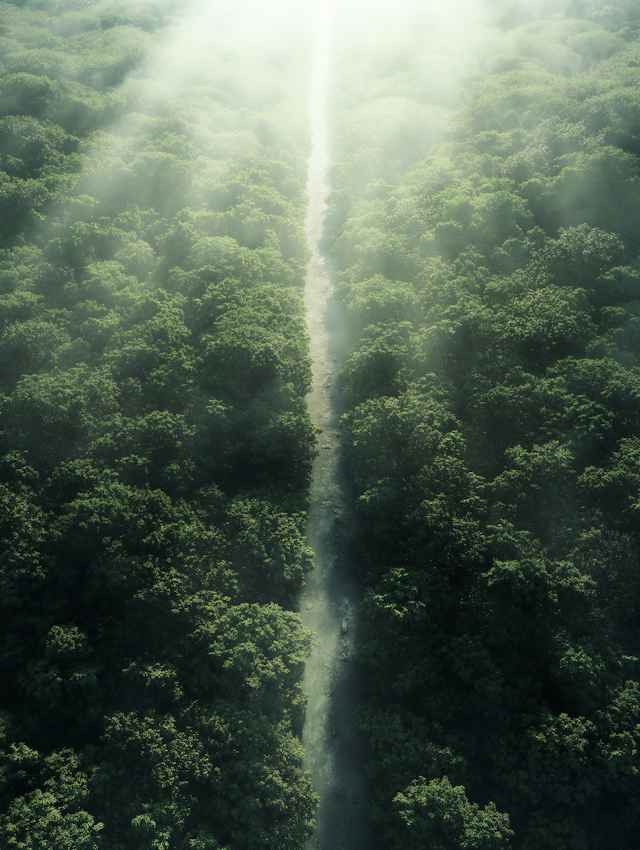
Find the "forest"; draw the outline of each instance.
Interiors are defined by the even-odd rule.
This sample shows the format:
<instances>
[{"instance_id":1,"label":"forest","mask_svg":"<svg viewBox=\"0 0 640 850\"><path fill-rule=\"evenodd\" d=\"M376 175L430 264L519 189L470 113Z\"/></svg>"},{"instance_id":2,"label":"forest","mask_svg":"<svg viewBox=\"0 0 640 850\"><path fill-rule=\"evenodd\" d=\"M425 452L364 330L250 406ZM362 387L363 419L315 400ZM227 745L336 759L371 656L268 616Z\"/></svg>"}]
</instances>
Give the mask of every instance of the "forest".
<instances>
[{"instance_id":1,"label":"forest","mask_svg":"<svg viewBox=\"0 0 640 850\"><path fill-rule=\"evenodd\" d=\"M337 290L348 311L355 342L342 378L348 411L343 420L348 463L356 490L364 600L359 660L368 677L368 701L360 716L369 744L368 770L375 790L370 814L386 848L588 850L637 847L640 840L640 672L639 668L640 584L640 9L632 2L486 3L477 16L448 28L422 5L415 6L411 35L370 32L358 52L348 38L340 41L332 108L337 134L332 196L341 223L333 249L340 266Z\"/></svg>"},{"instance_id":2,"label":"forest","mask_svg":"<svg viewBox=\"0 0 640 850\"><path fill-rule=\"evenodd\" d=\"M311 377L302 297L307 253L303 231L308 133L298 92L267 54L237 55L232 20L216 27L195 4L162 0L125 2L37 1L0 5L0 443L1 694L0 699L0 846L32 850L217 850L221 848L298 848L311 831L316 800L301 763L300 729L306 702L299 683L311 640L300 624L294 599L312 560L303 536L307 490L316 437L303 401ZM300 45L288 45L288 64L305 69ZM219 60L195 65L194 51L207 47ZM199 49L192 30L207 25L208 39Z\"/></svg>"},{"instance_id":3,"label":"forest","mask_svg":"<svg viewBox=\"0 0 640 850\"><path fill-rule=\"evenodd\" d=\"M305 239L307 160L312 143L307 114L312 29L306 4L194 0L17 0L0 5L0 848L21 850L300 850L312 835L317 804L300 741L307 701L300 681L314 638L302 626L296 598L314 561L304 535L317 434L306 408L312 368L302 295L309 255ZM344 455L354 488L362 601L358 657L368 693L359 721L367 742L371 821L384 850L629 850L640 844L640 14L636 0L451 0L450 5L400 0L367 16L356 2L335 4L329 117L333 138L332 211L338 296L348 315L353 348L342 374Z\"/></svg>"}]
</instances>

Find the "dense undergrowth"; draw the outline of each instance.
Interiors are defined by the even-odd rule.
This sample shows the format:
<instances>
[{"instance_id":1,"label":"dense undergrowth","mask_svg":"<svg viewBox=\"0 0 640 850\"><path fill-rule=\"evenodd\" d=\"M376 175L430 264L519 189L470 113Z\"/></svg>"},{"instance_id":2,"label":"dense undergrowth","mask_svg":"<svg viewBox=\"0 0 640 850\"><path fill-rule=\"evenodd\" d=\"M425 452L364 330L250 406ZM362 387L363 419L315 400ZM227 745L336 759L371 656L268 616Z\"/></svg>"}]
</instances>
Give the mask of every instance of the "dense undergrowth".
<instances>
[{"instance_id":1,"label":"dense undergrowth","mask_svg":"<svg viewBox=\"0 0 640 850\"><path fill-rule=\"evenodd\" d=\"M639 756L640 730L640 538L640 15L634 2L585 3L484 3L474 19L460 16L450 30L423 11L408 30L362 35L359 51L348 36L338 49L333 104L337 133L333 200L343 221L333 250L341 265L338 288L350 316L355 343L342 377L349 409L343 422L350 468L356 486L362 575L366 585L359 661L368 675L369 699L360 719L369 741L369 772L376 790L371 812L385 848L587 850L637 847L640 834Z\"/></svg>"},{"instance_id":2,"label":"dense undergrowth","mask_svg":"<svg viewBox=\"0 0 640 850\"><path fill-rule=\"evenodd\" d=\"M223 5L219 22L198 5L163 0L129 3L31 0L25 4L0 3L0 679L0 843L3 848L66 850L217 850L221 848L299 848L311 830L315 801L298 742L306 702L299 683L310 643L292 603L311 561L302 531L315 435L303 401L311 379L301 292L307 257L303 231L308 130L304 119L306 59L300 40L238 51L237 20ZM302 91L292 86L289 74L298 75Z\"/></svg>"}]
</instances>

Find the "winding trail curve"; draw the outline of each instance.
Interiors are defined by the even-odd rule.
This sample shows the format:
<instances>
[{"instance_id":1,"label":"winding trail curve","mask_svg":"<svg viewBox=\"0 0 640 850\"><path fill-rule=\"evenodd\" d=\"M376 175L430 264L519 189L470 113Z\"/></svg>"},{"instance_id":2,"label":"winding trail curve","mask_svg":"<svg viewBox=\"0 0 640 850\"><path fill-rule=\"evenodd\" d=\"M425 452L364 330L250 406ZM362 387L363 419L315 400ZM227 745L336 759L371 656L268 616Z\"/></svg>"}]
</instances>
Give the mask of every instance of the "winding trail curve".
<instances>
[{"instance_id":1,"label":"winding trail curve","mask_svg":"<svg viewBox=\"0 0 640 850\"><path fill-rule=\"evenodd\" d=\"M351 549L354 524L349 488L344 469L338 423L343 410L337 375L346 361L348 332L343 309L332 297L335 274L329 252L331 243L325 199L330 187L327 174L330 163L328 123L325 110L330 58L330 3L316 0L315 45L309 108L313 141L307 190L310 200L306 223L307 242L312 251L305 292L313 365L313 390L307 398L313 423L322 430L319 455L314 462L311 501L307 527L307 541L315 553L315 567L300 598L300 609L304 625L316 634L316 646L306 668L304 682L308 703L302 741L306 752L305 767L311 771L314 788L320 797L316 831L307 844L307 850L373 850L374 843L365 817L369 794L364 768L364 746L356 727L356 709L361 700L359 677L352 662L357 628L357 606L360 598Z\"/></svg>"}]
</instances>

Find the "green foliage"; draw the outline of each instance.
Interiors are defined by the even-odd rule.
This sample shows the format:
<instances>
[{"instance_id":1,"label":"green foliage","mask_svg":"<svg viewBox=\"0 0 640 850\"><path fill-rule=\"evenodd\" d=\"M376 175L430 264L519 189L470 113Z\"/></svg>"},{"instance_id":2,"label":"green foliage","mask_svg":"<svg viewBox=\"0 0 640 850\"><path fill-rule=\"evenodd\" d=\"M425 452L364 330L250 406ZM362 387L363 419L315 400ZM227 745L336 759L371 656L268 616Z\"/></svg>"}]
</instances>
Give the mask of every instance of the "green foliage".
<instances>
[{"instance_id":1,"label":"green foliage","mask_svg":"<svg viewBox=\"0 0 640 850\"><path fill-rule=\"evenodd\" d=\"M436 63L445 80L438 89L420 83L428 57L445 51L449 35L409 3L403 8L414 30L398 34L394 56L367 76L365 56L345 55L349 73L333 91L339 162L333 167L333 197L343 218L334 245L340 296L347 310L355 341L343 373L345 446L360 525L358 539L364 591L359 654L369 693L360 721L369 743L368 771L374 785L371 815L386 847L516 847L524 850L632 847L637 840L639 800L633 781L637 744L639 522L638 518L638 171L638 11L632 4L485 3L477 18L455 25L456 53L475 57L455 76L454 62ZM406 127L405 115L442 107L449 106L448 135L420 141L421 153L406 157L392 139ZM414 101L392 111L390 92Z\"/></svg>"},{"instance_id":2,"label":"green foliage","mask_svg":"<svg viewBox=\"0 0 640 850\"><path fill-rule=\"evenodd\" d=\"M184 50L180 68L161 67L163 51L200 5L163 0L30 3L0 6L0 622L0 677L11 684L0 693L0 841L1 847L60 850L219 850L270 846L296 850L310 837L317 800L302 764L301 732L306 700L300 683L311 640L292 608L312 562L303 538L308 485L316 437L303 400L310 383L310 361L300 288L308 257L302 229L308 133L282 69L293 63L302 81L308 70L296 51L264 56L237 55L239 44L212 25L204 69ZM245 100L239 93L247 61L252 63L253 92Z\"/></svg>"},{"instance_id":3,"label":"green foliage","mask_svg":"<svg viewBox=\"0 0 640 850\"><path fill-rule=\"evenodd\" d=\"M45 757L23 743L12 745L11 752L3 756L7 781L14 790L15 796L8 809L0 818L0 829L6 846L13 848L35 848L69 850L96 850L101 846L100 833L104 825L83 809L88 793L88 780L77 756L70 750L62 750Z\"/></svg>"},{"instance_id":4,"label":"green foliage","mask_svg":"<svg viewBox=\"0 0 640 850\"><path fill-rule=\"evenodd\" d=\"M428 782L421 776L403 793L398 794L393 801L396 818L400 825L397 833L392 833L390 847L428 846L438 850L454 847L472 850L496 850L507 847L513 834L509 827L508 817L496 811L494 804L490 803L481 811L477 805L468 802L462 786L452 787L447 778Z\"/></svg>"}]
</instances>

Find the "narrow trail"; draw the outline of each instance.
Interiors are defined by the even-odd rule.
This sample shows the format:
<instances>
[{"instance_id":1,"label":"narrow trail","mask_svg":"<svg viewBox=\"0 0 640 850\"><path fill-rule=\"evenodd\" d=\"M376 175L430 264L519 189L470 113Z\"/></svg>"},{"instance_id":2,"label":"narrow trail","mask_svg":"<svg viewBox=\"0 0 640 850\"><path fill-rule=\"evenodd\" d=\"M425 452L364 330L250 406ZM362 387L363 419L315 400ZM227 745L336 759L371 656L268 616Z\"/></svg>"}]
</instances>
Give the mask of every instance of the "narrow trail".
<instances>
[{"instance_id":1,"label":"narrow trail","mask_svg":"<svg viewBox=\"0 0 640 850\"><path fill-rule=\"evenodd\" d=\"M328 124L325 109L330 57L329 29L330 16L329 3L316 3L315 51L309 105L313 141L307 188L310 201L306 224L307 242L313 252L308 271L305 295L313 365L313 390L307 399L313 423L321 429L319 455L315 460L306 540L315 552L315 567L299 600L304 625L315 633L317 644L305 670L304 687L309 697L302 741L306 752L305 767L311 771L314 788L320 797L316 831L305 847L309 850L373 850L373 839L366 821L368 787L364 770L364 746L356 727L356 709L361 700L359 677L353 665L359 596L352 552L354 521L348 484L345 473L338 425L343 409L337 377L346 360L348 335L344 311L332 296L335 273L329 253L331 240L326 221L328 211L325 199L330 187L327 174L330 164Z\"/></svg>"}]
</instances>

